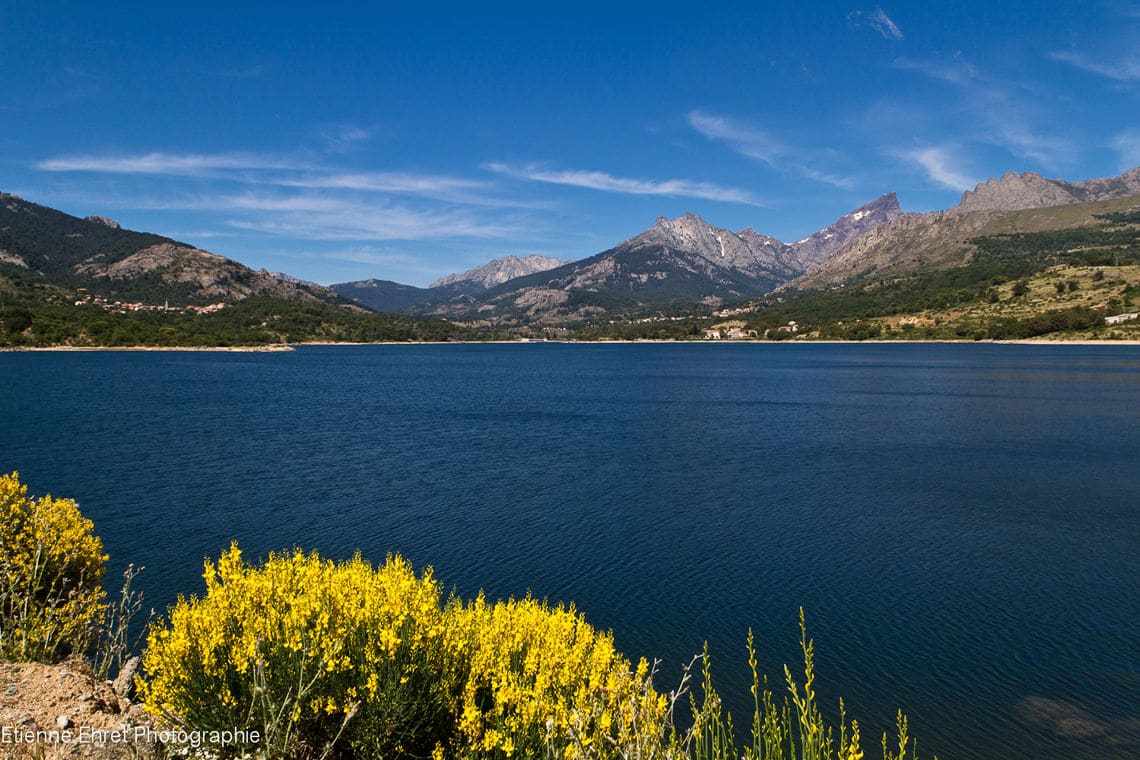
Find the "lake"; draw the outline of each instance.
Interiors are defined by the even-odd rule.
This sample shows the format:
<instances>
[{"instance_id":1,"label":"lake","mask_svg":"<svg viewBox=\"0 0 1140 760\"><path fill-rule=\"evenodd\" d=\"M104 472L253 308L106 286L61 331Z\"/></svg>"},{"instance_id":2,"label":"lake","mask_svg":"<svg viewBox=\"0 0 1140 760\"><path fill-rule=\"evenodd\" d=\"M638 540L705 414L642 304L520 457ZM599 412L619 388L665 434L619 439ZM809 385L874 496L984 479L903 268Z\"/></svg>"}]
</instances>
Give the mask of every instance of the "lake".
<instances>
[{"instance_id":1,"label":"lake","mask_svg":"<svg viewBox=\"0 0 1140 760\"><path fill-rule=\"evenodd\" d=\"M397 551L467 597L484 588L493 598L527 594L575 603L597 627L611 629L626 655L662 658L661 688L676 684L680 665L709 641L715 674L741 726L749 722L745 636L755 629L762 666L778 687L784 662L796 665L800 606L816 646L819 697L833 708L841 695L861 725L870 758L898 707L907 712L922 757L1054 760L1136 758L1140 746L1140 346L872 344L612 345L521 344L304 347L290 353L0 353L0 470L18 470L32 493L76 497L111 554L109 577L130 562L147 566L140 580L149 604L162 609L178 594L201 591L202 562L237 540L249 558L294 545L345 558L358 549L375 562Z\"/></svg>"}]
</instances>

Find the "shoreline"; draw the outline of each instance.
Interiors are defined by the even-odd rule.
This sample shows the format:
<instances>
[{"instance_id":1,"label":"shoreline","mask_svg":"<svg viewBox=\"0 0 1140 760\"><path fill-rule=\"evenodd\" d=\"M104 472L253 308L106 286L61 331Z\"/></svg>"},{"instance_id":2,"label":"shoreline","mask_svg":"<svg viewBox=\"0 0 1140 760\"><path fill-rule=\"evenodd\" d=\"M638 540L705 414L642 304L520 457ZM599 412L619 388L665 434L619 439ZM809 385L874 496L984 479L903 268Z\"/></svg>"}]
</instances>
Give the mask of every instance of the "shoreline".
<instances>
[{"instance_id":1,"label":"shoreline","mask_svg":"<svg viewBox=\"0 0 1140 760\"><path fill-rule=\"evenodd\" d=\"M30 346L0 347L0 353L39 352L181 352L187 351L200 352L284 352L296 350L293 344L268 344L260 346Z\"/></svg>"},{"instance_id":2,"label":"shoreline","mask_svg":"<svg viewBox=\"0 0 1140 760\"><path fill-rule=\"evenodd\" d=\"M696 340L623 340L578 341L568 340L431 341L330 342L321 341L253 346L58 346L0 347L0 353L41 352L222 352L237 353L290 352L299 347L341 346L345 347L378 346L498 345L562 344L569 345L644 345L667 344L702 345L818 345L903 344L907 345L938 344L1085 346L1140 346L1140 340L1088 340L1030 339L1004 340L875 340L853 341L829 340L793 341Z\"/></svg>"}]
</instances>

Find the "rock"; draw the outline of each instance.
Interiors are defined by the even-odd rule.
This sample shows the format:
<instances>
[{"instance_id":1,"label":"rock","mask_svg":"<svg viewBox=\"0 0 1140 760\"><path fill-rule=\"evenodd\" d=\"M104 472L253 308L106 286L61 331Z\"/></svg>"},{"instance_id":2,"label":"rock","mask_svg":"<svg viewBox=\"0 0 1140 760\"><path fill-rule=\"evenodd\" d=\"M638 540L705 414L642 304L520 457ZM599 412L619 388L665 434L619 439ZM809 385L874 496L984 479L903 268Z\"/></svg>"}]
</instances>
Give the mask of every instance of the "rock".
<instances>
[{"instance_id":1,"label":"rock","mask_svg":"<svg viewBox=\"0 0 1140 760\"><path fill-rule=\"evenodd\" d=\"M961 212L985 210L1005 211L1034 208L1040 208L1124 197L1140 192L1140 166L1117 177L1093 179L1076 183L1058 179L1047 179L1033 172L1022 173L1008 172L999 179L990 178L987 182L977 185L973 191L966 191L955 210Z\"/></svg>"},{"instance_id":2,"label":"rock","mask_svg":"<svg viewBox=\"0 0 1140 760\"><path fill-rule=\"evenodd\" d=\"M141 660L139 656L134 656L127 660L123 665L119 673L112 686L113 690L119 697L129 700L133 700L135 693L135 677L138 673L141 664Z\"/></svg>"},{"instance_id":3,"label":"rock","mask_svg":"<svg viewBox=\"0 0 1140 760\"><path fill-rule=\"evenodd\" d=\"M1038 729L1043 729L1063 738L1090 739L1106 736L1112 732L1112 724L1097 718L1077 705L1066 701L1037 696L1022 699L1015 707L1015 716Z\"/></svg>"},{"instance_id":4,"label":"rock","mask_svg":"<svg viewBox=\"0 0 1140 760\"><path fill-rule=\"evenodd\" d=\"M11 696L16 695L18 690L16 684L12 683L7 684L6 695Z\"/></svg>"},{"instance_id":5,"label":"rock","mask_svg":"<svg viewBox=\"0 0 1140 760\"><path fill-rule=\"evenodd\" d=\"M39 728L33 715L26 711L16 708L0 707L0 726L16 726L30 728L34 730Z\"/></svg>"},{"instance_id":6,"label":"rock","mask_svg":"<svg viewBox=\"0 0 1140 760\"><path fill-rule=\"evenodd\" d=\"M55 722L58 728L63 729L68 729L72 724L72 722L68 715L61 715L57 717Z\"/></svg>"},{"instance_id":7,"label":"rock","mask_svg":"<svg viewBox=\"0 0 1140 760\"><path fill-rule=\"evenodd\" d=\"M116 221L104 216L92 215L86 217L85 220L91 222L103 225L113 229L121 229L121 225Z\"/></svg>"}]
</instances>

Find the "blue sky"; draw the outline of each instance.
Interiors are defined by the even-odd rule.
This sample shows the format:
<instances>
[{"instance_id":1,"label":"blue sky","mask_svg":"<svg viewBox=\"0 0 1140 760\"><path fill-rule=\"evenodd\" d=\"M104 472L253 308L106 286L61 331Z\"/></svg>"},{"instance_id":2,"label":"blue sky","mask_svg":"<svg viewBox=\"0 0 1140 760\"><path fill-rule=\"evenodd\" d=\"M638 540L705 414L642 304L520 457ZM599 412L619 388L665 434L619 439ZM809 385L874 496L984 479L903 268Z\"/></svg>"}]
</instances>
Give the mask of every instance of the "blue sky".
<instances>
[{"instance_id":1,"label":"blue sky","mask_svg":"<svg viewBox=\"0 0 1140 760\"><path fill-rule=\"evenodd\" d=\"M0 6L0 189L78 215L103 214L132 229L157 232L257 266L327 283L375 277L420 285L498 256L540 254L575 260L603 250L651 226L655 217L698 213L717 226L754 229L789 242L803 237L880 194L895 190L905 211L945 209L976 183L1013 169L1075 180L1114 175L1140 164L1140 2L782 3L438 3L414 10L409 3L69 3L4 1Z\"/></svg>"}]
</instances>

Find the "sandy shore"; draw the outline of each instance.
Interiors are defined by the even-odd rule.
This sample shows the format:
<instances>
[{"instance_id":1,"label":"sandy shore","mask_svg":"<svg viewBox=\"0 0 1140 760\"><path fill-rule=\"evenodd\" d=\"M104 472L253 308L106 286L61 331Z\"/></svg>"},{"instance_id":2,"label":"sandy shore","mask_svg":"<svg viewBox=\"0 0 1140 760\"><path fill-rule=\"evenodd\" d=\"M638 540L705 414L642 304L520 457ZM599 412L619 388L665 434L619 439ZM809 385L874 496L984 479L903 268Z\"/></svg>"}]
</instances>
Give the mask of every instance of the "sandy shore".
<instances>
[{"instance_id":1,"label":"sandy shore","mask_svg":"<svg viewBox=\"0 0 1140 760\"><path fill-rule=\"evenodd\" d=\"M266 352L293 351L295 346L286 344L270 344L259 346L206 347L200 346L174 347L170 346L59 346L37 347L0 347L0 352L42 352L46 351L53 352L131 352L135 351L156 352Z\"/></svg>"}]
</instances>

